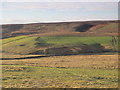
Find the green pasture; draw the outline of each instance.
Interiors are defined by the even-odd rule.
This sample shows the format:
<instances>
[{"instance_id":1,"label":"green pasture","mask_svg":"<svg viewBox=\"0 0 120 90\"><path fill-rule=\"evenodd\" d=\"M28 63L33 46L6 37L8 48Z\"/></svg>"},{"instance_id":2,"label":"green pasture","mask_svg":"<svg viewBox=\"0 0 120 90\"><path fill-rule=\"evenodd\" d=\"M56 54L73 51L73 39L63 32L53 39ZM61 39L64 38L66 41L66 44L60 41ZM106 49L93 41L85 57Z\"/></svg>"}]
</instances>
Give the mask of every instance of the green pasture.
<instances>
[{"instance_id":1,"label":"green pasture","mask_svg":"<svg viewBox=\"0 0 120 90\"><path fill-rule=\"evenodd\" d=\"M113 47L112 37L108 36L109 37L105 36L107 37L81 37L73 36L75 37L71 36L53 36L49 37L51 36L47 37L35 37L23 36L19 36L17 37L7 38L2 40L2 46L3 52L7 53L16 54L28 54L36 51L41 49L42 48L54 47L69 46L77 46L81 44L90 44L88 45L98 43L102 45L106 45L112 48L115 47L119 46L117 44L116 42ZM116 38L117 42L118 42L117 36Z\"/></svg>"}]
</instances>

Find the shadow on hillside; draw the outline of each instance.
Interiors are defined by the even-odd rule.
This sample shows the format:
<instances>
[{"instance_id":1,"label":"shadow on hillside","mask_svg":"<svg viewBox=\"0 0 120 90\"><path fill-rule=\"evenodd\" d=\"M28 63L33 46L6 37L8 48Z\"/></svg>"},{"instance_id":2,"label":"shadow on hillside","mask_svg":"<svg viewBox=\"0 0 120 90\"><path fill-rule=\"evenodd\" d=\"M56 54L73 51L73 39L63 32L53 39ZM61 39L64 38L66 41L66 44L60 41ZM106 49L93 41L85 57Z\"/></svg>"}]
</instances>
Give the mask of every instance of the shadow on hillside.
<instances>
[{"instance_id":1,"label":"shadow on hillside","mask_svg":"<svg viewBox=\"0 0 120 90\"><path fill-rule=\"evenodd\" d=\"M79 32L85 32L89 30L90 28L94 26L94 25L87 24L83 24L83 25L75 27L75 30Z\"/></svg>"},{"instance_id":2,"label":"shadow on hillside","mask_svg":"<svg viewBox=\"0 0 120 90\"><path fill-rule=\"evenodd\" d=\"M26 59L30 59L39 58L48 57L50 56L33 56L31 57L27 57L15 58L0 58L0 60L13 60Z\"/></svg>"},{"instance_id":3,"label":"shadow on hillside","mask_svg":"<svg viewBox=\"0 0 120 90\"><path fill-rule=\"evenodd\" d=\"M77 54L73 54L59 55L53 55L39 56L34 56L28 57L14 58L0 58L0 60L14 60L25 59L29 59L42 58L47 57L60 56L66 56L79 55L114 55L119 53L117 52L102 52L100 53L91 53Z\"/></svg>"}]
</instances>

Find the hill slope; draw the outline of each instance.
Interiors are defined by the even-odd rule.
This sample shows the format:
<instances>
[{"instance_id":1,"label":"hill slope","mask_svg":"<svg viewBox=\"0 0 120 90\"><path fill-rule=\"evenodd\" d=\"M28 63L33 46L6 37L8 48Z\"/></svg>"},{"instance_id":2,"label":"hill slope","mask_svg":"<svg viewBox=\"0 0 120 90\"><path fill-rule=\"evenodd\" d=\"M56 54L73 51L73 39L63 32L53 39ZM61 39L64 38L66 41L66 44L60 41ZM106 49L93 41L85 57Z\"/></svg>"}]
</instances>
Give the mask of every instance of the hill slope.
<instances>
[{"instance_id":1,"label":"hill slope","mask_svg":"<svg viewBox=\"0 0 120 90\"><path fill-rule=\"evenodd\" d=\"M18 37L7 38L2 40L3 42L2 49L4 53L17 54L31 54L36 52L42 50L53 48L54 52L56 51L56 50L60 52L65 51L67 50L68 54L70 50L76 50L82 47L80 46L82 45L90 45L98 43L106 48L108 48L113 49L112 42L111 43L112 37L80 37L66 36L62 37L64 36L56 36L48 37L50 36L46 37L38 37L22 36L16 36ZM97 47L95 48L99 50ZM115 47L117 47L116 45ZM93 48L92 46L91 48ZM62 51L60 51L61 49Z\"/></svg>"},{"instance_id":2,"label":"hill slope","mask_svg":"<svg viewBox=\"0 0 120 90\"><path fill-rule=\"evenodd\" d=\"M69 22L53 23L42 23L26 24L16 24L6 25L2 25L2 37L5 38L19 36L23 35L38 36L52 36L65 35L86 36L110 36L117 35L118 31L118 22L116 21L87 21L85 22Z\"/></svg>"}]
</instances>

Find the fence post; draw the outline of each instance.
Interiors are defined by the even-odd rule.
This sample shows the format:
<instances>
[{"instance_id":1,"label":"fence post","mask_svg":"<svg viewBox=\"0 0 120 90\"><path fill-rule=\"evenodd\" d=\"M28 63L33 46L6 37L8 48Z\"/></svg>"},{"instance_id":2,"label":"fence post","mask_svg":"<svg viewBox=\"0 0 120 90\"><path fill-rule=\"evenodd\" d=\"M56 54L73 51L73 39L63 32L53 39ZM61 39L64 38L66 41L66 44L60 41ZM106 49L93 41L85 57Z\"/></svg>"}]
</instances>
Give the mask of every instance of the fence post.
<instances>
[{"instance_id":1,"label":"fence post","mask_svg":"<svg viewBox=\"0 0 120 90\"><path fill-rule=\"evenodd\" d=\"M117 50L116 49L115 45L117 44L117 40L115 36L112 36L112 44L113 50ZM114 52L113 51L113 53L114 53Z\"/></svg>"}]
</instances>

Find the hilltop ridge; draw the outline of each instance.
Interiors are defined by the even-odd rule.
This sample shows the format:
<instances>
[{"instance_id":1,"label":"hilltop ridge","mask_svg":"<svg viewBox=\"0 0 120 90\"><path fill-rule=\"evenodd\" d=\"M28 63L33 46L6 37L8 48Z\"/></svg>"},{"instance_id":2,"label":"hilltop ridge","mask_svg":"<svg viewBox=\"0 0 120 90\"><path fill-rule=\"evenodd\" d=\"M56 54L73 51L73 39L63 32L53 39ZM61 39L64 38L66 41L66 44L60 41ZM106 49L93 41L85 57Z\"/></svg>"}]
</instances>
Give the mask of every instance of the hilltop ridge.
<instances>
[{"instance_id":1,"label":"hilltop ridge","mask_svg":"<svg viewBox=\"0 0 120 90\"><path fill-rule=\"evenodd\" d=\"M38 23L22 24L10 24L2 25L2 38L7 38L12 37L25 35L30 36L52 36L65 35L82 36L113 36L118 34L118 21L114 20L112 21L85 21L77 22L79 21L75 22L64 22L48 23Z\"/></svg>"}]
</instances>

